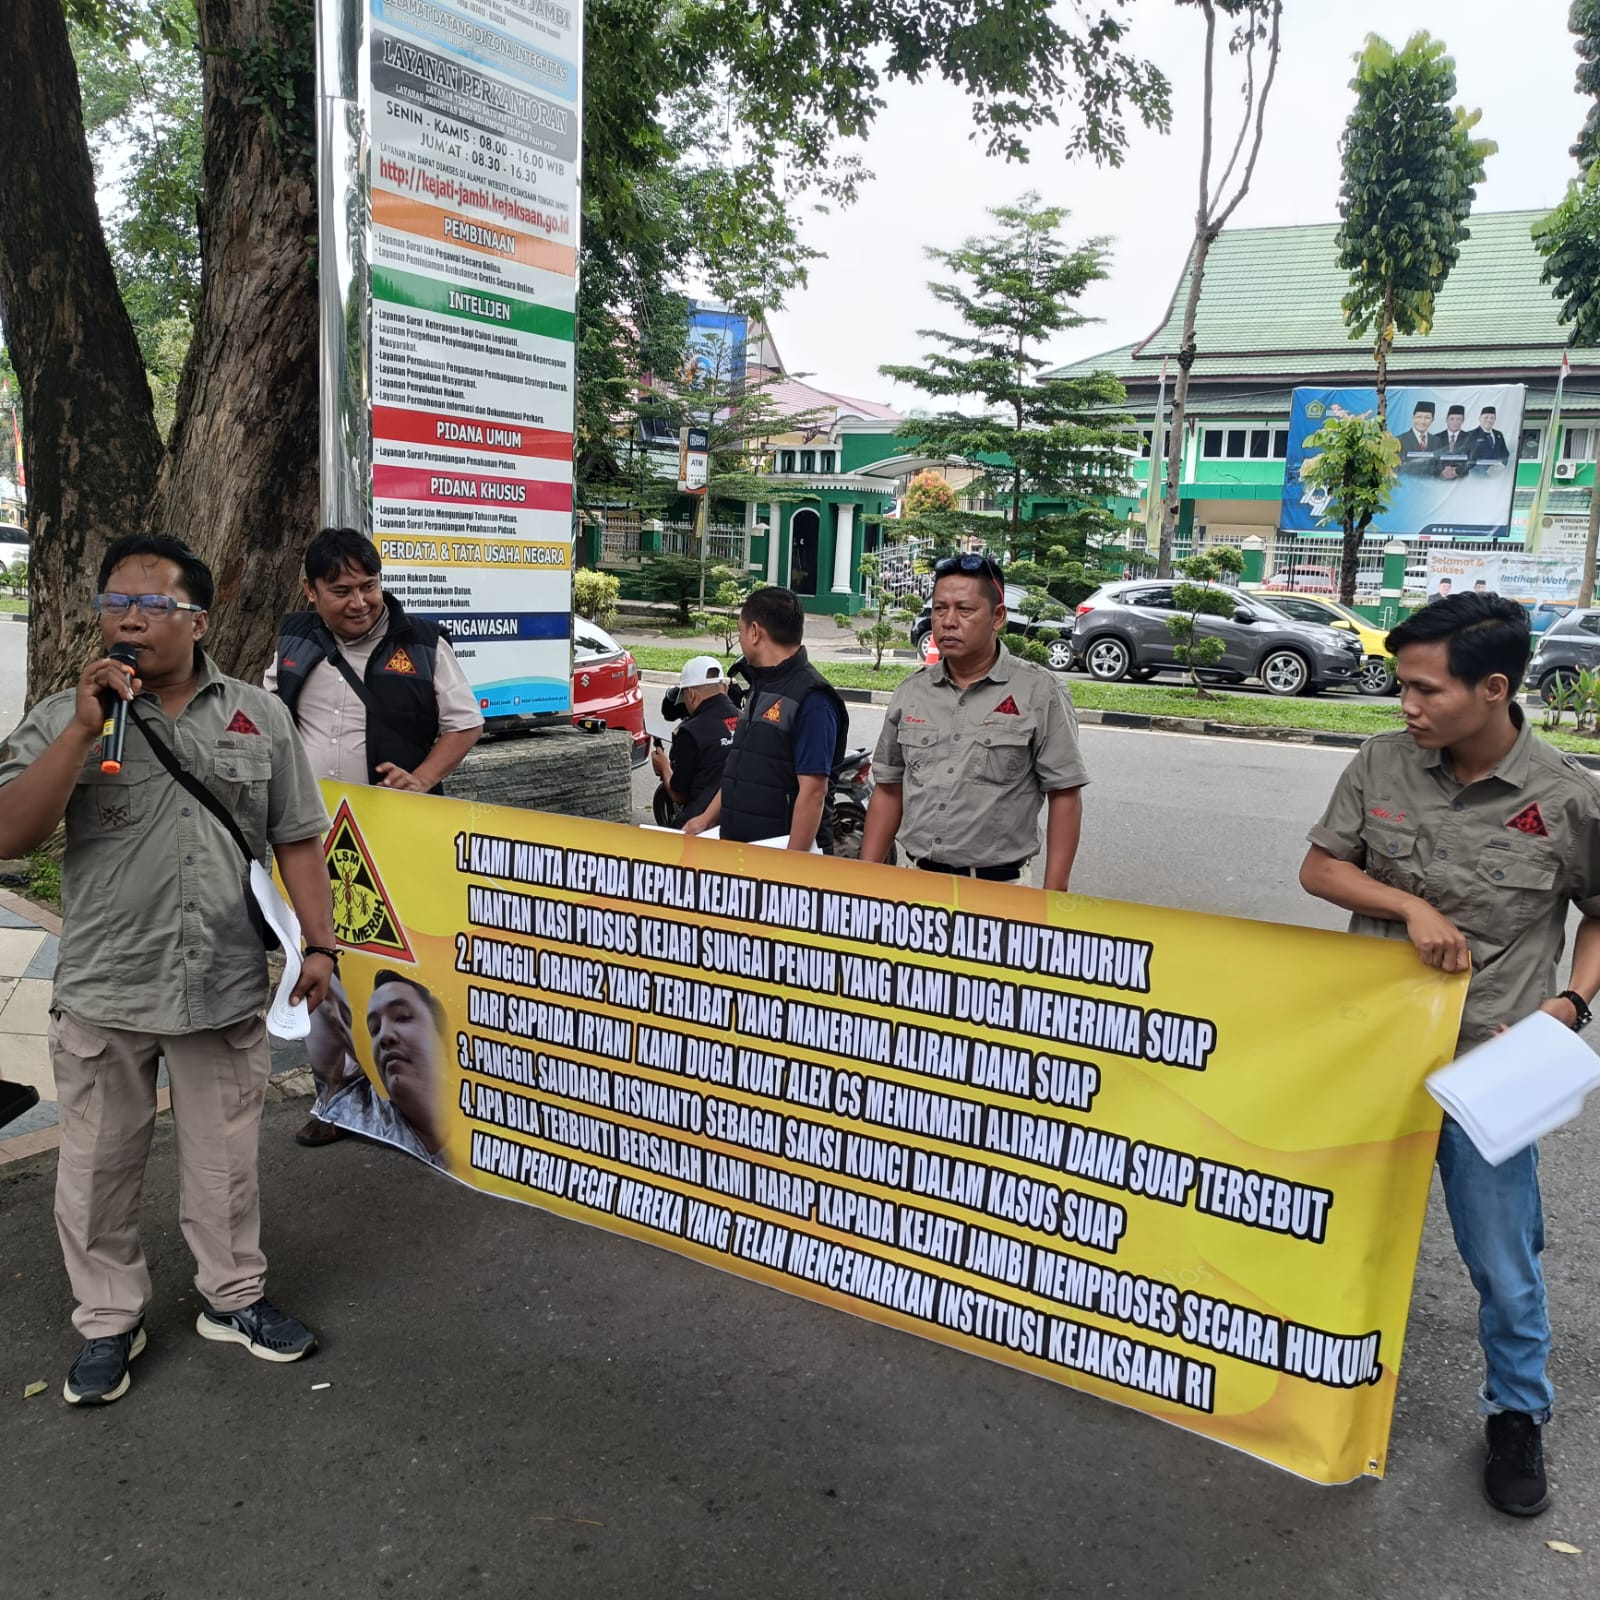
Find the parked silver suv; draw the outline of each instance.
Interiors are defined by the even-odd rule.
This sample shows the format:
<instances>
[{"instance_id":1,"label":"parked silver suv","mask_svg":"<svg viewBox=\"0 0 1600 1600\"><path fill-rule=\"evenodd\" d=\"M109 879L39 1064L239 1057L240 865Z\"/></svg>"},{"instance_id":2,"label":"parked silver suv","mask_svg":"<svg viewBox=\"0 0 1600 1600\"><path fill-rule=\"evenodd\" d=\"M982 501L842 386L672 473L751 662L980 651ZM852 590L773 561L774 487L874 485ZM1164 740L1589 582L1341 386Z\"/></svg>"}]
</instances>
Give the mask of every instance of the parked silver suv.
<instances>
[{"instance_id":1,"label":"parked silver suv","mask_svg":"<svg viewBox=\"0 0 1600 1600\"><path fill-rule=\"evenodd\" d=\"M1362 662L1361 645L1354 634L1294 620L1253 594L1213 586L1236 602L1228 616L1200 615L1197 636L1222 638L1226 650L1218 663L1199 672L1207 682L1240 682L1254 677L1273 695L1315 694L1327 688L1355 686ZM1073 636L1073 652L1092 677L1109 683L1129 676L1143 681L1164 670L1186 671L1176 659L1168 619L1174 615L1174 580L1126 580L1103 586L1077 607Z\"/></svg>"}]
</instances>

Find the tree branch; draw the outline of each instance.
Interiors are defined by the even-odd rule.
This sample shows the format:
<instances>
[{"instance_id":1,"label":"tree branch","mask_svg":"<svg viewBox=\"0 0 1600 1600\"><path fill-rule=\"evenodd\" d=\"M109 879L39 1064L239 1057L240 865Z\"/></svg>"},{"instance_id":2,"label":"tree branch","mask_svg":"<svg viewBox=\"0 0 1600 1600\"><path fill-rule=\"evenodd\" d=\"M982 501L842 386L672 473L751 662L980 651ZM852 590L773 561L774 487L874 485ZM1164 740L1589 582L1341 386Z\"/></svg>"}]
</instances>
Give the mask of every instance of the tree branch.
<instances>
[{"instance_id":1,"label":"tree branch","mask_svg":"<svg viewBox=\"0 0 1600 1600\"><path fill-rule=\"evenodd\" d=\"M1199 179L1199 204L1197 214L1197 229L1208 229L1210 212L1209 181L1213 144L1214 53L1216 19L1213 0L1201 0L1206 20L1203 85L1203 132Z\"/></svg>"},{"instance_id":2,"label":"tree branch","mask_svg":"<svg viewBox=\"0 0 1600 1600\"><path fill-rule=\"evenodd\" d=\"M1281 0L1273 0L1272 26L1269 41L1268 70L1256 104L1255 130L1249 158L1236 195L1217 218L1216 227L1220 230L1248 192L1263 140L1264 116L1279 58L1282 9Z\"/></svg>"},{"instance_id":3,"label":"tree branch","mask_svg":"<svg viewBox=\"0 0 1600 1600\"><path fill-rule=\"evenodd\" d=\"M1244 109L1239 130L1227 164L1217 184L1218 197L1224 195L1250 127L1252 113L1255 105L1254 65L1256 2L1252 0L1248 10L1246 29Z\"/></svg>"}]
</instances>

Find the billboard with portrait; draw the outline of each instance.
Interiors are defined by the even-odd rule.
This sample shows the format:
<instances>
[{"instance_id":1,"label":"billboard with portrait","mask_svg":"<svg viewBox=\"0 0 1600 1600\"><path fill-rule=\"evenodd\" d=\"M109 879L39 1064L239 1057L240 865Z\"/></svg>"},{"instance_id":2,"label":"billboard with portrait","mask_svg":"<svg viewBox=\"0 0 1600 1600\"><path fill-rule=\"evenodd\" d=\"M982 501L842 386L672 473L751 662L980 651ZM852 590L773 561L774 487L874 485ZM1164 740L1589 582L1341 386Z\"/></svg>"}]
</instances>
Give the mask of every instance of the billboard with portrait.
<instances>
[{"instance_id":1,"label":"billboard with portrait","mask_svg":"<svg viewBox=\"0 0 1600 1600\"><path fill-rule=\"evenodd\" d=\"M1387 510L1373 521L1368 536L1386 538L1418 536L1481 539L1508 537L1526 388L1520 385L1421 386L1390 387L1386 397L1386 425L1399 444L1399 475ZM1307 443L1330 419L1375 415L1377 400L1374 388L1298 388L1293 391L1280 526L1285 531L1335 533L1325 494L1301 482L1303 467L1320 452Z\"/></svg>"},{"instance_id":2,"label":"billboard with portrait","mask_svg":"<svg viewBox=\"0 0 1600 1600\"><path fill-rule=\"evenodd\" d=\"M748 320L744 315L712 302L690 300L689 305L689 326L683 380L695 386L708 385L721 392L736 393L744 388L747 366Z\"/></svg>"}]
</instances>

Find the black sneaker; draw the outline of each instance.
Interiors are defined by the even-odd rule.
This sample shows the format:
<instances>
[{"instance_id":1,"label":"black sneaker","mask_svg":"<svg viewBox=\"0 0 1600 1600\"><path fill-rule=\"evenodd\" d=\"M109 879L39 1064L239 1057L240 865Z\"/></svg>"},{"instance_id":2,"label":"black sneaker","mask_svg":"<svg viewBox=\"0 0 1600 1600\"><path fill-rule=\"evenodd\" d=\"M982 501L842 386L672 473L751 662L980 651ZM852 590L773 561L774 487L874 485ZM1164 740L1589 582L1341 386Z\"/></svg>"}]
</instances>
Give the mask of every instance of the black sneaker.
<instances>
[{"instance_id":1,"label":"black sneaker","mask_svg":"<svg viewBox=\"0 0 1600 1600\"><path fill-rule=\"evenodd\" d=\"M316 1336L296 1319L275 1307L269 1300L263 1298L236 1312L219 1312L207 1307L197 1317L197 1331L208 1340L241 1344L258 1358L275 1362L291 1362L310 1354L317 1346Z\"/></svg>"},{"instance_id":2,"label":"black sneaker","mask_svg":"<svg viewBox=\"0 0 1600 1600\"><path fill-rule=\"evenodd\" d=\"M39 1094L36 1088L18 1083L0 1080L0 1127L4 1126L33 1108L39 1102Z\"/></svg>"},{"instance_id":3,"label":"black sneaker","mask_svg":"<svg viewBox=\"0 0 1600 1600\"><path fill-rule=\"evenodd\" d=\"M1509 1410L1486 1418L1487 1457L1483 1477L1485 1496L1496 1509L1513 1516L1532 1517L1545 1511L1551 1502L1543 1458L1540 1426L1527 1414Z\"/></svg>"},{"instance_id":4,"label":"black sneaker","mask_svg":"<svg viewBox=\"0 0 1600 1600\"><path fill-rule=\"evenodd\" d=\"M129 1363L145 1349L146 1338L142 1323L126 1333L87 1340L71 1366L63 1390L64 1399L70 1404L109 1404L121 1398L130 1388Z\"/></svg>"}]
</instances>

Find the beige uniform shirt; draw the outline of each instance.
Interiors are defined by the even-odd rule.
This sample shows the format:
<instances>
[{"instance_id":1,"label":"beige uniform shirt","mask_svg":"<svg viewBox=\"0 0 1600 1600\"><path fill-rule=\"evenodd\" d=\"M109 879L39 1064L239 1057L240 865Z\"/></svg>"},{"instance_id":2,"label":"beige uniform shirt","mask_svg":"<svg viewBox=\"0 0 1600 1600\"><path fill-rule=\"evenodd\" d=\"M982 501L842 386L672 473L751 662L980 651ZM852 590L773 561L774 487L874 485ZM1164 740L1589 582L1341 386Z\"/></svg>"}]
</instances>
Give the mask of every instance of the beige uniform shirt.
<instances>
[{"instance_id":1,"label":"beige uniform shirt","mask_svg":"<svg viewBox=\"0 0 1600 1600\"><path fill-rule=\"evenodd\" d=\"M904 815L897 839L913 861L929 859L955 867L999 866L1028 859L1039 849L1039 812L1045 794L1082 786L1089 780L1078 745L1076 715L1064 684L1049 671L1012 656L1002 642L996 662L984 677L958 691L941 661L904 678L892 697L872 762L876 779L903 785Z\"/></svg>"},{"instance_id":2,"label":"beige uniform shirt","mask_svg":"<svg viewBox=\"0 0 1600 1600\"><path fill-rule=\"evenodd\" d=\"M366 744L366 708L344 677L330 661L323 660L310 672L297 702L298 727L314 772L319 778L364 785L370 781ZM435 655L434 678L440 733L461 732L481 727L484 722L477 700L447 640L440 638ZM358 677L363 679L370 659L389 629L388 608L374 628L355 642L339 641L339 648ZM277 692L277 655L264 673L265 689Z\"/></svg>"},{"instance_id":3,"label":"beige uniform shirt","mask_svg":"<svg viewBox=\"0 0 1600 1600\"><path fill-rule=\"evenodd\" d=\"M1458 1046L1462 1051L1534 1011L1558 991L1557 971L1570 903L1586 915L1600 915L1600 787L1586 771L1534 734L1517 708L1522 724L1516 742L1492 774L1468 786L1456 782L1446 753L1421 749L1404 730L1382 734L1367 741L1340 779L1323 817L1307 837L1340 860L1353 861L1376 880L1425 899L1467 935L1473 965ZM1354 916L1350 931L1394 939L1407 938L1404 923Z\"/></svg>"},{"instance_id":4,"label":"beige uniform shirt","mask_svg":"<svg viewBox=\"0 0 1600 1600\"><path fill-rule=\"evenodd\" d=\"M93 746L66 808L62 935L54 983L53 1002L85 1022L168 1035L220 1028L263 1009L268 998L266 955L246 913L245 863L237 846L218 820L167 773L130 717L120 774L103 775ZM321 837L330 823L288 711L274 695L218 672L202 652L198 691L173 722L150 691L137 697L138 712L185 766L228 808L259 858L269 845ZM37 703L0 750L0 788L20 775L74 720L75 690L65 690Z\"/></svg>"}]
</instances>

